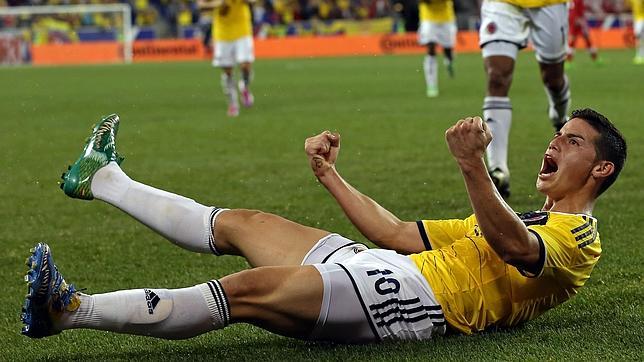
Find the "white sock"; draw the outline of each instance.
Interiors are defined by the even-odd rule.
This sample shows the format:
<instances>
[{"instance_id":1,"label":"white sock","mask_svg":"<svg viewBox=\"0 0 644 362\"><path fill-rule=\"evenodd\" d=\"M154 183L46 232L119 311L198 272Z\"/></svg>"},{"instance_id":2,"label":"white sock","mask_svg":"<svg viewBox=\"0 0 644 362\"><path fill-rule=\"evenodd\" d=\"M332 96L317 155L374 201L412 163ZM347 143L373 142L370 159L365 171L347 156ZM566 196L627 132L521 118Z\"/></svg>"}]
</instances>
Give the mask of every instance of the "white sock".
<instances>
[{"instance_id":1,"label":"white sock","mask_svg":"<svg viewBox=\"0 0 644 362\"><path fill-rule=\"evenodd\" d=\"M438 69L436 57L432 56L426 55L424 59L423 66L426 83L428 88L438 88L438 78L437 69Z\"/></svg>"},{"instance_id":2,"label":"white sock","mask_svg":"<svg viewBox=\"0 0 644 362\"><path fill-rule=\"evenodd\" d=\"M95 198L102 200L122 210L174 243L181 247L195 252L220 254L216 251L213 233L213 226L216 218L224 209L203 206L190 199L154 188L132 180L123 172L116 162L110 162L108 165L98 170L92 179L91 190Z\"/></svg>"},{"instance_id":3,"label":"white sock","mask_svg":"<svg viewBox=\"0 0 644 362\"><path fill-rule=\"evenodd\" d=\"M224 95L226 95L229 104L233 104L238 105L238 94L235 85L234 76L229 76L225 73L221 73L221 83Z\"/></svg>"},{"instance_id":4,"label":"white sock","mask_svg":"<svg viewBox=\"0 0 644 362\"><path fill-rule=\"evenodd\" d=\"M561 90L554 92L546 87L544 87L549 103L549 117L554 126L559 126L566 122L570 106L571 93L567 76L564 75L564 84Z\"/></svg>"},{"instance_id":5,"label":"white sock","mask_svg":"<svg viewBox=\"0 0 644 362\"><path fill-rule=\"evenodd\" d=\"M206 283L187 288L177 289L144 289L126 290L94 295L81 294L81 305L75 312L65 312L55 326L58 330L84 328L131 334L143 335L169 339L181 339L190 338L212 330L224 328L230 323L230 307L220 283L216 279Z\"/></svg>"},{"instance_id":6,"label":"white sock","mask_svg":"<svg viewBox=\"0 0 644 362\"><path fill-rule=\"evenodd\" d=\"M492 133L493 138L487 149L488 170L493 170L498 168L509 174L507 158L508 150L508 141L512 118L512 109L509 97L494 97L488 96L484 98L483 112L483 116Z\"/></svg>"},{"instance_id":7,"label":"white sock","mask_svg":"<svg viewBox=\"0 0 644 362\"><path fill-rule=\"evenodd\" d=\"M644 37L640 37L642 38L638 38L637 43L638 43L637 52L637 56L640 57L644 57Z\"/></svg>"}]
</instances>

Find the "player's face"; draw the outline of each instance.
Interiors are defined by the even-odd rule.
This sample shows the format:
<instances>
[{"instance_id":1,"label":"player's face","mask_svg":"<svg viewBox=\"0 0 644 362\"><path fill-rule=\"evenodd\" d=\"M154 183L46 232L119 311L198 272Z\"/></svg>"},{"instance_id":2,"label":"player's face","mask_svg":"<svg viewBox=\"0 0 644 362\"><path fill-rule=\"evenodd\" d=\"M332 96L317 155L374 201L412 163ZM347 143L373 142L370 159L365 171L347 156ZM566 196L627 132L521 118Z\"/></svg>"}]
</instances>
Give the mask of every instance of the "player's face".
<instances>
[{"instance_id":1,"label":"player's face","mask_svg":"<svg viewBox=\"0 0 644 362\"><path fill-rule=\"evenodd\" d=\"M586 183L596 162L595 140L600 134L585 121L576 117L567 122L560 131L556 133L547 148L537 180L536 185L538 190L556 200L561 198L582 188Z\"/></svg>"}]
</instances>

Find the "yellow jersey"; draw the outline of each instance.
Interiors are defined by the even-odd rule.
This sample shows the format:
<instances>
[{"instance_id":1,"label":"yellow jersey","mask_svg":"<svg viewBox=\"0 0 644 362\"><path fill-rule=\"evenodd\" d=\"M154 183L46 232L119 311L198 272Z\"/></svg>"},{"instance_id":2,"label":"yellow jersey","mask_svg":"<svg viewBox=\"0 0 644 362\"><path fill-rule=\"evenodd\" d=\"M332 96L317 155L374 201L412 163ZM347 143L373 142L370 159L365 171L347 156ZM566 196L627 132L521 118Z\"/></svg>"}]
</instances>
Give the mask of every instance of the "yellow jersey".
<instances>
[{"instance_id":1,"label":"yellow jersey","mask_svg":"<svg viewBox=\"0 0 644 362\"><path fill-rule=\"evenodd\" d=\"M240 38L248 36L252 36L252 22L249 4L244 0L224 0L224 5L217 7L213 10L213 21L212 30L214 41L234 41Z\"/></svg>"},{"instance_id":2,"label":"yellow jersey","mask_svg":"<svg viewBox=\"0 0 644 362\"><path fill-rule=\"evenodd\" d=\"M491 1L497 1L504 2L523 8L530 8L543 7L562 3L566 3L570 0L488 0Z\"/></svg>"},{"instance_id":3,"label":"yellow jersey","mask_svg":"<svg viewBox=\"0 0 644 362\"><path fill-rule=\"evenodd\" d=\"M583 215L536 211L519 215L531 233L535 235L541 244L540 267L536 270L521 270L504 262L488 244L478 226L474 215L462 220L418 220L418 226L428 251L409 256L431 286L449 324L456 329L467 334L484 330L490 326L510 327L532 319L571 298L586 281L600 256L601 248L596 219Z\"/></svg>"},{"instance_id":4,"label":"yellow jersey","mask_svg":"<svg viewBox=\"0 0 644 362\"><path fill-rule=\"evenodd\" d=\"M453 4L453 0L419 0L419 19L422 21L445 22L452 22L455 18Z\"/></svg>"},{"instance_id":5,"label":"yellow jersey","mask_svg":"<svg viewBox=\"0 0 644 362\"><path fill-rule=\"evenodd\" d=\"M644 0L631 0L631 4L633 19L636 21L640 21L644 20Z\"/></svg>"}]
</instances>

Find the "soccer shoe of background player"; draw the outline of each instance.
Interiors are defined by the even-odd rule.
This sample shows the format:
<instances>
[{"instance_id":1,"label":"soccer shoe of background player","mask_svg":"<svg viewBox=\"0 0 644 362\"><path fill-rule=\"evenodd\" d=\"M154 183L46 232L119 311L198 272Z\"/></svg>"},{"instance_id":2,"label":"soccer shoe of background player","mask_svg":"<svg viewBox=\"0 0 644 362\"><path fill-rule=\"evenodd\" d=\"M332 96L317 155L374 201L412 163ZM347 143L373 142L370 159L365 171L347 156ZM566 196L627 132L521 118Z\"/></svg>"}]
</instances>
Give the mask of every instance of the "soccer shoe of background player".
<instances>
[{"instance_id":1,"label":"soccer shoe of background player","mask_svg":"<svg viewBox=\"0 0 644 362\"><path fill-rule=\"evenodd\" d=\"M644 65L644 56L637 56L633 59L633 63L636 65Z\"/></svg>"},{"instance_id":2,"label":"soccer shoe of background player","mask_svg":"<svg viewBox=\"0 0 644 362\"><path fill-rule=\"evenodd\" d=\"M505 199L510 198L510 184L509 175L500 169L496 168L489 173L492 180L496 188L501 196Z\"/></svg>"},{"instance_id":3,"label":"soccer shoe of background player","mask_svg":"<svg viewBox=\"0 0 644 362\"><path fill-rule=\"evenodd\" d=\"M237 117L239 114L239 106L236 104L229 104L227 111L227 115L230 117Z\"/></svg>"},{"instance_id":4,"label":"soccer shoe of background player","mask_svg":"<svg viewBox=\"0 0 644 362\"><path fill-rule=\"evenodd\" d=\"M247 108L252 106L254 103L254 97L250 90L241 79L238 84L238 86L242 101L242 105Z\"/></svg>"},{"instance_id":5,"label":"soccer shoe of background player","mask_svg":"<svg viewBox=\"0 0 644 362\"><path fill-rule=\"evenodd\" d=\"M432 86L428 86L426 92L427 97L432 98L438 97L439 93L438 87Z\"/></svg>"},{"instance_id":6,"label":"soccer shoe of background player","mask_svg":"<svg viewBox=\"0 0 644 362\"><path fill-rule=\"evenodd\" d=\"M60 333L60 330L54 329L54 321L61 316L64 311L76 311L80 305L80 297L74 286L66 283L54 262L49 246L44 243L38 243L31 251L32 253L26 262L29 269L25 277L28 287L28 293L22 308L21 320L23 323L22 334L32 338L40 338Z\"/></svg>"},{"instance_id":7,"label":"soccer shoe of background player","mask_svg":"<svg viewBox=\"0 0 644 362\"><path fill-rule=\"evenodd\" d=\"M73 165L69 167L67 172L62 175L63 182L61 186L66 195L75 198L90 200L94 198L91 190L91 181L95 173L110 162L115 160L119 165L124 159L118 155L116 150L115 139L118 131L119 123L119 117L115 113L101 119L94 127L91 135L87 141L80 156Z\"/></svg>"}]
</instances>

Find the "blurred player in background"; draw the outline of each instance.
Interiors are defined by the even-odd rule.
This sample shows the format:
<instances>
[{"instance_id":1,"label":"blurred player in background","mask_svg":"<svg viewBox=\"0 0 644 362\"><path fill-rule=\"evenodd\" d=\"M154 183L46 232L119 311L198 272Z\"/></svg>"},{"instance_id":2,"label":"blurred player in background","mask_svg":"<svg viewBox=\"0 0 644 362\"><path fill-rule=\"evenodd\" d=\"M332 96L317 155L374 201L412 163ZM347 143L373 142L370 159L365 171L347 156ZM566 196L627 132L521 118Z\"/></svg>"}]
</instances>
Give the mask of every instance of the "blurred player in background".
<instances>
[{"instance_id":1,"label":"blurred player in background","mask_svg":"<svg viewBox=\"0 0 644 362\"><path fill-rule=\"evenodd\" d=\"M630 0L631 10L632 8L634 34L636 41L636 54L633 63L640 65L644 65L644 0Z\"/></svg>"},{"instance_id":2,"label":"blurred player in background","mask_svg":"<svg viewBox=\"0 0 644 362\"><path fill-rule=\"evenodd\" d=\"M252 75L252 64L254 60L254 52L252 22L249 4L256 0L201 0L198 5L203 9L213 9L213 20L212 31L214 42L214 49L213 66L222 68L221 81L223 91L228 101L228 116L235 117L239 115L239 104L237 87L242 98L242 104L246 107L253 106L254 98L249 88ZM236 88L233 71L236 64L240 64L241 78Z\"/></svg>"},{"instance_id":3,"label":"blurred player in background","mask_svg":"<svg viewBox=\"0 0 644 362\"><path fill-rule=\"evenodd\" d=\"M418 32L418 40L421 45L427 46L428 52L423 63L424 74L427 87L427 97L435 97L439 95L438 84L438 69L436 55L436 44L440 45L443 49L445 57L444 62L451 77L454 75L453 64L453 49L457 30L452 0L419 0L419 12L420 24Z\"/></svg>"},{"instance_id":4,"label":"blurred player in background","mask_svg":"<svg viewBox=\"0 0 644 362\"><path fill-rule=\"evenodd\" d=\"M500 194L506 198L510 196L510 174L507 159L508 141L512 117L512 106L508 96L512 80L515 62L519 50L526 47L529 39L534 47L549 105L547 113L555 129L560 129L566 121L570 102L570 92L569 83L564 71L564 62L567 52L568 14L566 0L484 0L481 9L480 43L487 79L487 90L483 106L484 118L495 135L487 150L488 170Z\"/></svg>"},{"instance_id":5,"label":"blurred player in background","mask_svg":"<svg viewBox=\"0 0 644 362\"><path fill-rule=\"evenodd\" d=\"M572 62L574 58L576 44L579 37L582 37L592 60L596 62L598 59L597 49L593 45L589 33L587 21L585 14L586 9L585 0L570 0L569 17L569 46L567 58L568 62Z\"/></svg>"}]
</instances>

